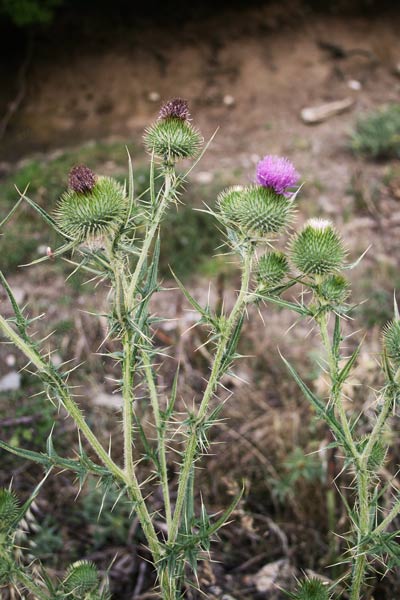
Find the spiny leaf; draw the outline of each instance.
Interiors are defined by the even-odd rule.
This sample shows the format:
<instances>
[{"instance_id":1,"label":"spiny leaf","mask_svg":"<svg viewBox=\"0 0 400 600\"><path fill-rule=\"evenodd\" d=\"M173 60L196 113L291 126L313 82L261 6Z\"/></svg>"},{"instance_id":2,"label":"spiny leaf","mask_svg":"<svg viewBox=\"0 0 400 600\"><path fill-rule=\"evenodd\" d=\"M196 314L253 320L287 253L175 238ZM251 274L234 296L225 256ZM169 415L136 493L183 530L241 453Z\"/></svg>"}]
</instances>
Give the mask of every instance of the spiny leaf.
<instances>
[{"instance_id":1,"label":"spiny leaf","mask_svg":"<svg viewBox=\"0 0 400 600\"><path fill-rule=\"evenodd\" d=\"M236 350L240 337L240 335L244 320L244 314L242 313L239 318L236 324L226 348L223 359L222 358L220 373L224 374L231 364L235 357Z\"/></svg>"},{"instance_id":2,"label":"spiny leaf","mask_svg":"<svg viewBox=\"0 0 400 600\"><path fill-rule=\"evenodd\" d=\"M353 366L359 355L364 339L364 337L356 348L346 363L339 373L336 379L335 384L338 388L345 382Z\"/></svg>"},{"instance_id":3,"label":"spiny leaf","mask_svg":"<svg viewBox=\"0 0 400 600\"><path fill-rule=\"evenodd\" d=\"M215 325L215 320L211 316L210 312L202 307L193 297L175 274L171 268L171 272L178 286L185 297L194 309L201 314L206 321Z\"/></svg>"},{"instance_id":4,"label":"spiny leaf","mask_svg":"<svg viewBox=\"0 0 400 600\"><path fill-rule=\"evenodd\" d=\"M9 212L5 218L0 222L0 230L9 221L16 211L22 202L24 198L20 194L20 197L13 207ZM24 194L26 193L27 189L27 187L24 192Z\"/></svg>"},{"instance_id":5,"label":"spiny leaf","mask_svg":"<svg viewBox=\"0 0 400 600\"><path fill-rule=\"evenodd\" d=\"M281 355L283 361L294 379L306 397L312 404L316 410L317 414L325 420L331 428L335 435L337 440L345 447L349 450L346 440L339 423L336 419L332 411L326 408L319 398L310 390L290 363Z\"/></svg>"},{"instance_id":6,"label":"spiny leaf","mask_svg":"<svg viewBox=\"0 0 400 600\"><path fill-rule=\"evenodd\" d=\"M50 226L65 239L72 240L70 236L63 231L61 229L53 218L41 207L35 202L26 195L26 191L22 192L16 187L17 192L20 194L21 199L24 199Z\"/></svg>"},{"instance_id":7,"label":"spiny leaf","mask_svg":"<svg viewBox=\"0 0 400 600\"><path fill-rule=\"evenodd\" d=\"M276 296L270 295L263 295L263 299L267 301L277 305L283 308L287 308L294 311L303 316L312 316L313 313L305 306L288 301L282 299Z\"/></svg>"}]
</instances>

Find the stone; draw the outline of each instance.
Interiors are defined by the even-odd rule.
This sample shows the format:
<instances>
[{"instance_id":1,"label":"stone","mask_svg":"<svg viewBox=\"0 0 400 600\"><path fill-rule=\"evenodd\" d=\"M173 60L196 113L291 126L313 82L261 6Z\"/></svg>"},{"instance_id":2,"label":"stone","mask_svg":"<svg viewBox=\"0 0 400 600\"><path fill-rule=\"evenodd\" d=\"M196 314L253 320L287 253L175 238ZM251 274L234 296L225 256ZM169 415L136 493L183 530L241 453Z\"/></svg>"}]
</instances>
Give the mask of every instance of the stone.
<instances>
[{"instance_id":1,"label":"stone","mask_svg":"<svg viewBox=\"0 0 400 600\"><path fill-rule=\"evenodd\" d=\"M301 117L304 123L309 124L318 124L336 115L344 112L352 108L355 102L353 98L345 98L345 99L328 103L327 103L312 107L307 107L301 110Z\"/></svg>"},{"instance_id":2,"label":"stone","mask_svg":"<svg viewBox=\"0 0 400 600\"><path fill-rule=\"evenodd\" d=\"M21 384L21 374L15 371L11 371L0 379L0 392L14 391L19 389Z\"/></svg>"},{"instance_id":3,"label":"stone","mask_svg":"<svg viewBox=\"0 0 400 600\"><path fill-rule=\"evenodd\" d=\"M253 577L253 581L259 593L277 592L278 587L284 588L289 586L295 575L295 570L287 558L284 558L267 564L258 571Z\"/></svg>"}]
</instances>

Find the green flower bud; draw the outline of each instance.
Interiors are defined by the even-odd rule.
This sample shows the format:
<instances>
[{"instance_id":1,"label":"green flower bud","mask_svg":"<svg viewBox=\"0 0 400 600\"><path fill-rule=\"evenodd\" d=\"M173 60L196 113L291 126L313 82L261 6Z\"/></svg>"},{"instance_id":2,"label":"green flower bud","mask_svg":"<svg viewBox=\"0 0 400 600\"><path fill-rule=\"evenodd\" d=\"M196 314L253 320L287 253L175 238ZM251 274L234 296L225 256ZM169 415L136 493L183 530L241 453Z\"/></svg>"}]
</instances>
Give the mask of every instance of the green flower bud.
<instances>
[{"instance_id":1,"label":"green flower bud","mask_svg":"<svg viewBox=\"0 0 400 600\"><path fill-rule=\"evenodd\" d=\"M294 237L291 242L291 257L294 264L301 272L307 274L322 275L334 272L342 267L345 256L345 250L341 239L330 221L322 219L311 219L305 225L301 232Z\"/></svg>"},{"instance_id":2,"label":"green flower bud","mask_svg":"<svg viewBox=\"0 0 400 600\"><path fill-rule=\"evenodd\" d=\"M295 599L298 600L330 600L330 595L327 587L320 579L314 578L310 578L312 579L307 579L300 582L298 589L296 592Z\"/></svg>"},{"instance_id":3,"label":"green flower bud","mask_svg":"<svg viewBox=\"0 0 400 600\"><path fill-rule=\"evenodd\" d=\"M289 266L287 258L282 252L276 251L270 251L259 258L256 275L258 283L263 286L272 287L279 285L282 281L289 271Z\"/></svg>"},{"instance_id":4,"label":"green flower bud","mask_svg":"<svg viewBox=\"0 0 400 600\"><path fill-rule=\"evenodd\" d=\"M293 202L283 194L278 194L270 188L256 185L252 185L243 188L235 186L226 190L219 195L218 200L219 211L223 219L231 227L239 228L247 235L263 236L269 233L275 233L280 231L288 225L293 215Z\"/></svg>"},{"instance_id":5,"label":"green flower bud","mask_svg":"<svg viewBox=\"0 0 400 600\"><path fill-rule=\"evenodd\" d=\"M124 188L115 179L108 177L98 177L92 189L83 194L70 189L63 194L58 204L55 218L61 229L70 237L79 242L105 236L113 236L123 224L127 210L127 200Z\"/></svg>"},{"instance_id":6,"label":"green flower bud","mask_svg":"<svg viewBox=\"0 0 400 600\"><path fill-rule=\"evenodd\" d=\"M387 324L384 329L383 334L383 343L388 357L392 362L395 368L400 367L400 321L396 319Z\"/></svg>"},{"instance_id":7,"label":"green flower bud","mask_svg":"<svg viewBox=\"0 0 400 600\"><path fill-rule=\"evenodd\" d=\"M69 568L66 576L64 580L64 584L65 590L69 593L71 593L74 598L81 598L85 594L95 591L99 584L99 576L97 568L94 563L87 561L79 561L72 564Z\"/></svg>"},{"instance_id":8,"label":"green flower bud","mask_svg":"<svg viewBox=\"0 0 400 600\"><path fill-rule=\"evenodd\" d=\"M346 278L339 274L333 274L324 278L324 279L318 287L318 293L323 299L332 304L343 304L348 297L350 292L349 287L349 283Z\"/></svg>"},{"instance_id":9,"label":"green flower bud","mask_svg":"<svg viewBox=\"0 0 400 600\"><path fill-rule=\"evenodd\" d=\"M0 532L4 533L8 531L10 527L16 518L18 514L19 507L19 503L18 499L13 492L6 489L0 489Z\"/></svg>"},{"instance_id":10,"label":"green flower bud","mask_svg":"<svg viewBox=\"0 0 400 600\"><path fill-rule=\"evenodd\" d=\"M203 143L203 138L197 129L193 127L189 121L180 118L173 117L159 120L146 129L144 138L147 151L162 159L168 164L174 163L178 160L188 158L193 158L197 156Z\"/></svg>"}]
</instances>

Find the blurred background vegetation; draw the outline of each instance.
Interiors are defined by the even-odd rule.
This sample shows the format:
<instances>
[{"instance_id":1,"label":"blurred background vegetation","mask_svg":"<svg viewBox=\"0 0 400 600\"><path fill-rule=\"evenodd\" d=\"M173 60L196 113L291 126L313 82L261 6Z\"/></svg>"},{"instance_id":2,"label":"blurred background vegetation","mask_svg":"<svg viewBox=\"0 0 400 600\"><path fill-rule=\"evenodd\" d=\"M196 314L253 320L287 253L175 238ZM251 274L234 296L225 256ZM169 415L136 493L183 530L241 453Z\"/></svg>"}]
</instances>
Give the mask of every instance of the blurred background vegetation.
<instances>
[{"instance_id":1,"label":"blurred background vegetation","mask_svg":"<svg viewBox=\"0 0 400 600\"><path fill-rule=\"evenodd\" d=\"M392 317L393 290L400 287L399 231L400 225L400 10L397 2L366 0L312 0L208 2L146 2L75 0L0 0L0 220L8 213L28 185L28 195L51 212L65 187L69 169L80 162L124 182L127 169L127 147L134 159L136 193L146 192L148 164L141 142L143 128L156 116L161 101L177 95L189 98L195 123L208 139L219 128L207 154L190 178L180 206L167 217L163 237L161 273L166 291L157 295L153 310L168 317L155 332L157 344L168 355L159 377L168 390L174 360L182 360L182 403L197 397L209 366L209 355L201 349L205 333L191 328L192 318L170 278L171 266L201 302L230 302L238 285L236 265L224 253L217 225L201 209L212 205L224 185L251 182L257 160L268 152L288 155L302 175L304 184L299 201L298 223L311 216L329 216L342 231L352 260L371 246L361 265L352 274L354 312L354 343L368 333L349 394L357 411L373 402L381 327ZM287 375L276 351L277 345L320 395L325 395L323 368L318 364L319 341L305 323L294 325L284 310L261 310L265 326L256 312L250 315L240 350L246 357L236 365L240 379L224 382L234 396L225 404L224 420L214 432L215 447L200 475L203 498L216 512L224 506L245 477L246 494L233 522L223 530L213 555L217 562L202 568L200 577L208 598L283 600L276 587L302 571L336 577L341 567L333 567L345 547L342 537L348 526L332 481L341 474L341 458L329 449L330 438ZM55 260L27 268L20 266L42 256L59 242L24 204L0 236L1 268L11 281L21 304L27 304L32 315L47 314L37 325L39 336L54 332L47 343L57 361L72 359L84 364L74 376L89 421L107 445L110 432L115 435L114 453L120 452L118 398L112 380L116 369L94 353L107 332L105 324L87 313L101 312L108 290L95 289L66 262ZM89 480L81 491L69 475L61 473L47 481L31 515L25 542L32 557L40 558L57 574L68 561L89 558L109 572L115 599L146 598L153 581L138 523L112 489L106 495ZM76 434L68 420L40 394L35 378L19 372L22 358L7 345L0 346L0 438L14 444L41 451L56 421L53 435L58 452L68 455L77 444ZM22 497L30 492L42 471L12 456L1 452L1 485L12 483ZM396 570L384 579L379 570L371 583L375 600L394 600L400 596L400 574ZM392 482L398 468L400 453L395 444L383 477ZM347 108L332 113L331 102L345 101ZM322 116L311 122L304 118L304 108ZM2 313L9 314L5 296L1 295Z\"/></svg>"}]
</instances>

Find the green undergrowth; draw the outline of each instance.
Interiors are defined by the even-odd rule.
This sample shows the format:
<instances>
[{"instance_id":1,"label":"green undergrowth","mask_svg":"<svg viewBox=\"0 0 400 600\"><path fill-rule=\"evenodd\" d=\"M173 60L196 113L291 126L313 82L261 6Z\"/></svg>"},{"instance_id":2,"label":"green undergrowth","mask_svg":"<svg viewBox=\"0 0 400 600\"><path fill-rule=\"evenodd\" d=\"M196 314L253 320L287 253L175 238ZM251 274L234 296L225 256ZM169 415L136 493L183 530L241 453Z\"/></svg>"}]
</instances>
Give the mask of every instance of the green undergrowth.
<instances>
[{"instance_id":1,"label":"green undergrowth","mask_svg":"<svg viewBox=\"0 0 400 600\"><path fill-rule=\"evenodd\" d=\"M359 155L374 159L387 159L400 157L400 104L396 103L373 111L359 118L352 136L351 144L354 152Z\"/></svg>"}]
</instances>

